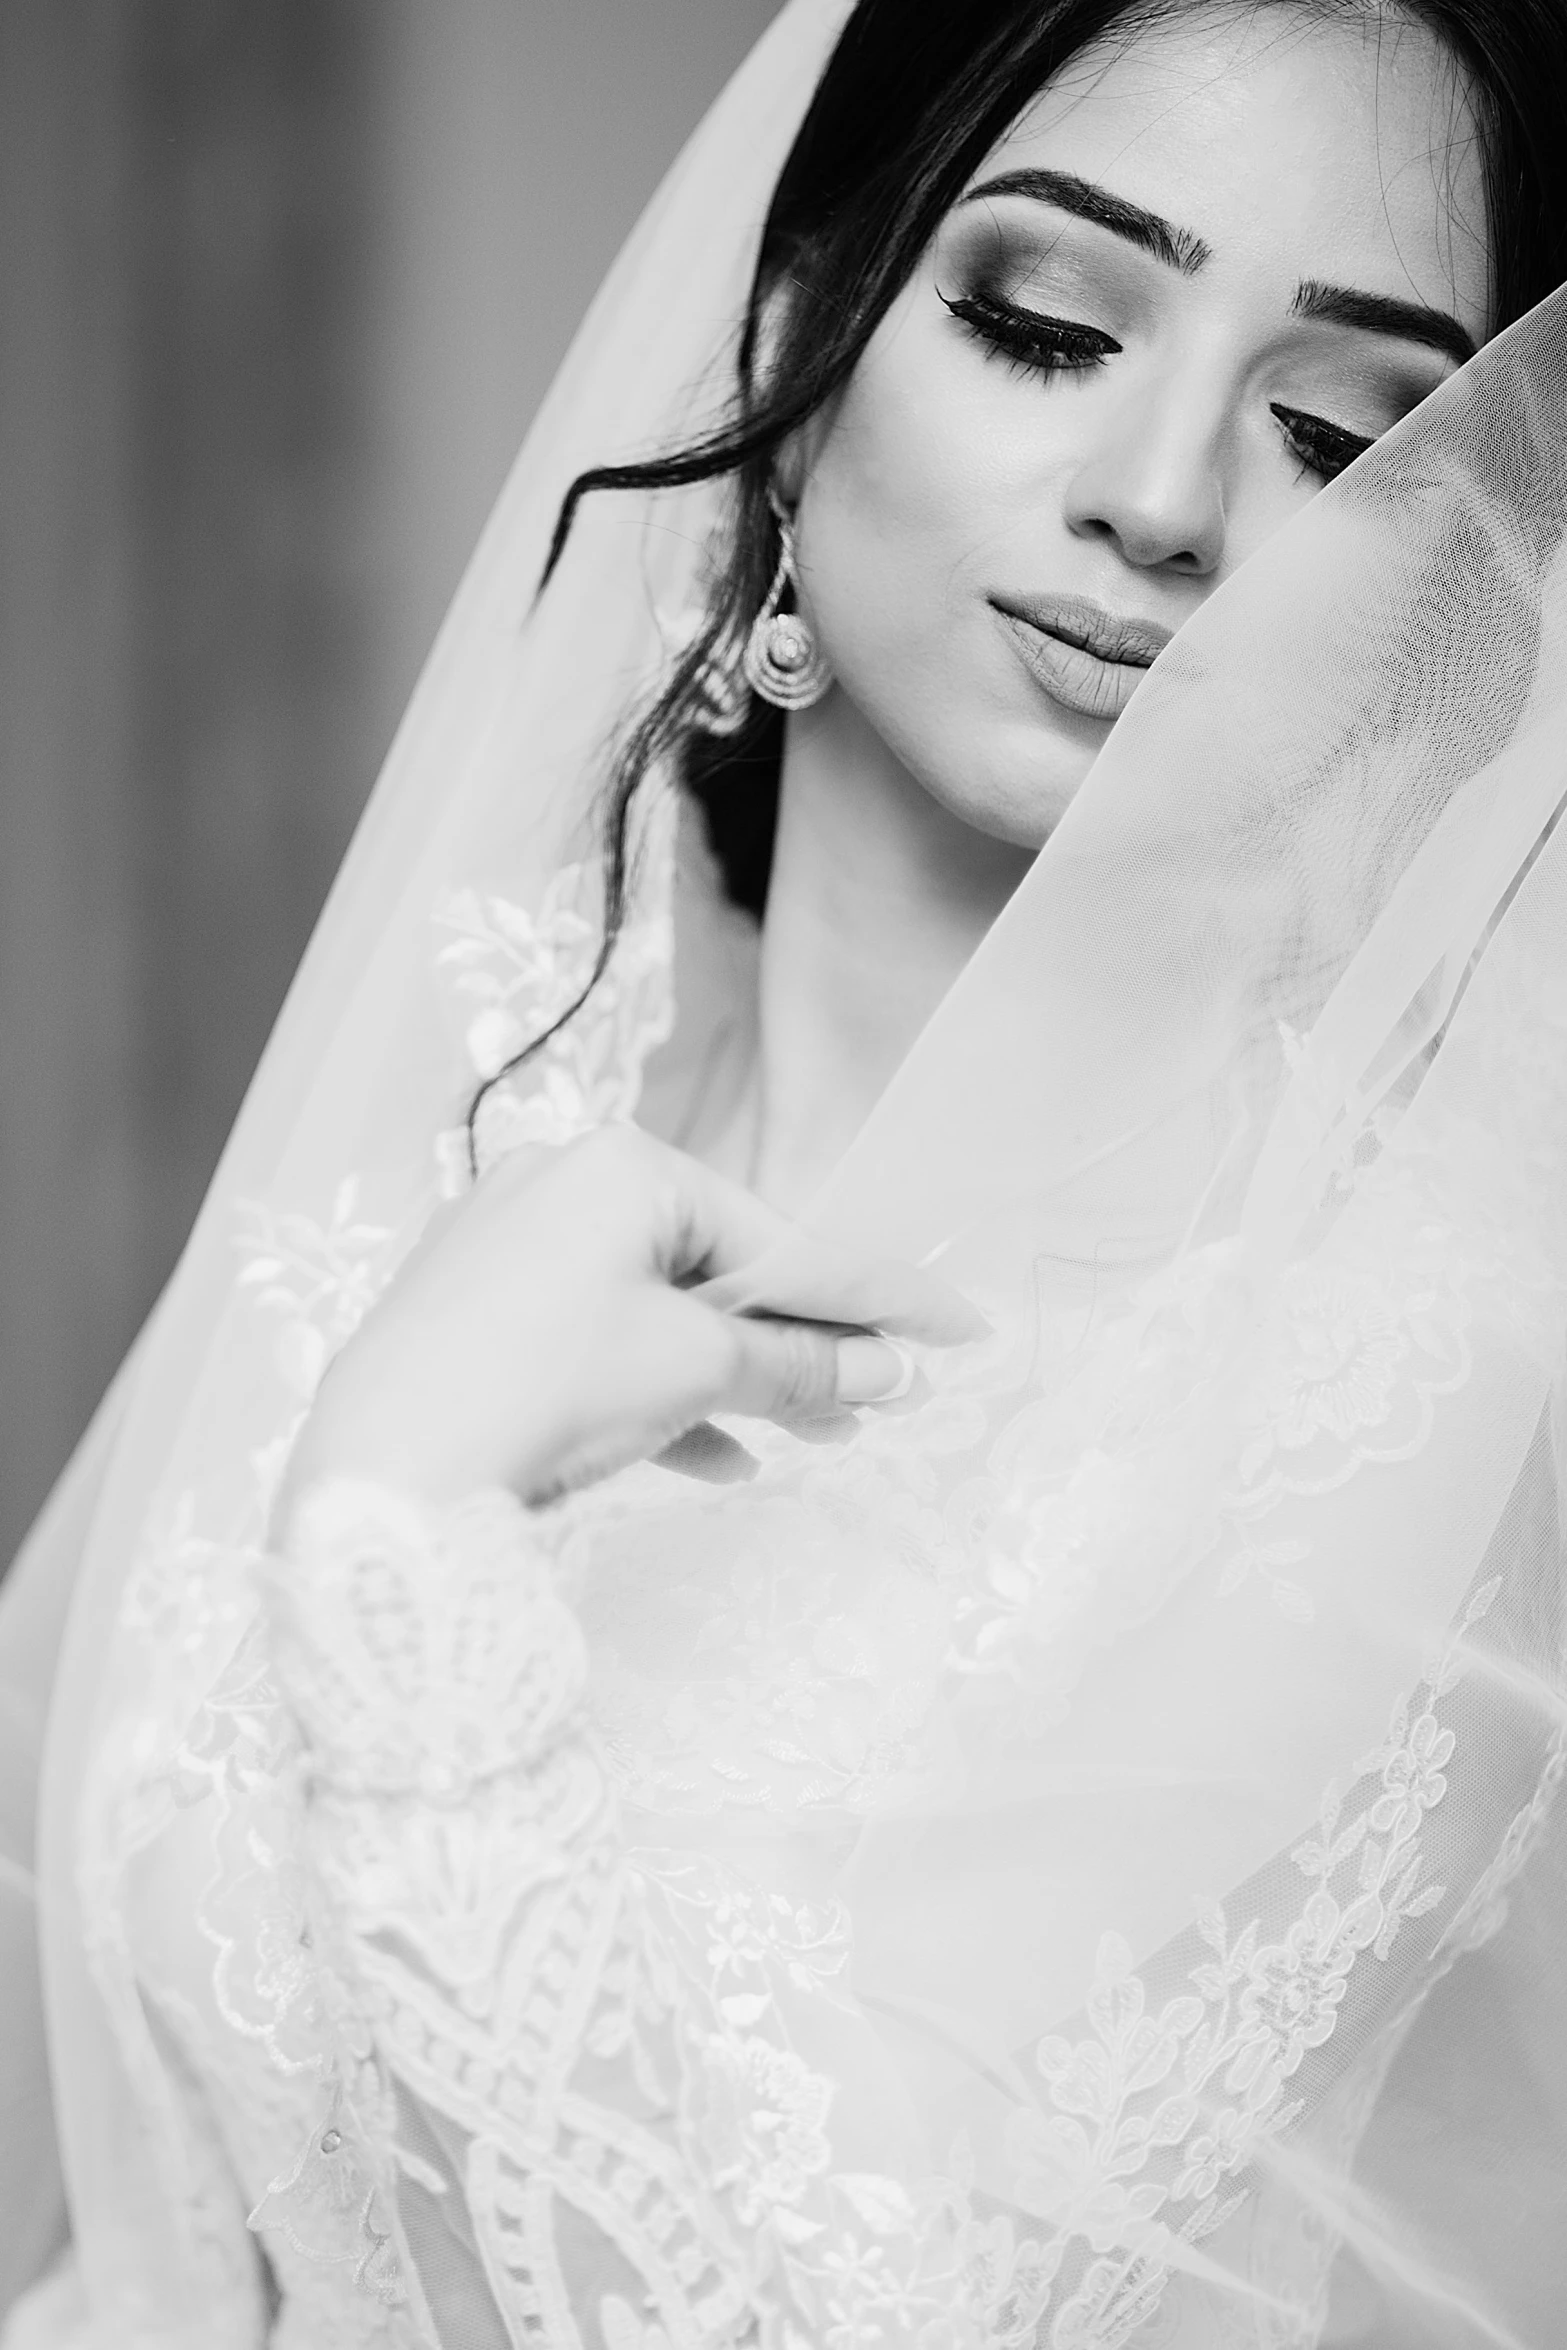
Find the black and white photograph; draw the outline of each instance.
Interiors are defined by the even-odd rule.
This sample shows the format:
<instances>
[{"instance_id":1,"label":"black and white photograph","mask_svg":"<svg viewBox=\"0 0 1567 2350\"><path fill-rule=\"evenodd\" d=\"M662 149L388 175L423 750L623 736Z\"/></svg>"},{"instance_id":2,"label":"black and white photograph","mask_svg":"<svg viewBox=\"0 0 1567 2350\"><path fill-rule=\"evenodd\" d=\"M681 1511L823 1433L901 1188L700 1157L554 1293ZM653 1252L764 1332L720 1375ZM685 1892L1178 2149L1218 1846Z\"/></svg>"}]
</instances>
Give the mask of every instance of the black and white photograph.
<instances>
[{"instance_id":1,"label":"black and white photograph","mask_svg":"<svg viewBox=\"0 0 1567 2350\"><path fill-rule=\"evenodd\" d=\"M1567 79L1564 0L0 0L0 2350L1567 2350Z\"/></svg>"}]
</instances>

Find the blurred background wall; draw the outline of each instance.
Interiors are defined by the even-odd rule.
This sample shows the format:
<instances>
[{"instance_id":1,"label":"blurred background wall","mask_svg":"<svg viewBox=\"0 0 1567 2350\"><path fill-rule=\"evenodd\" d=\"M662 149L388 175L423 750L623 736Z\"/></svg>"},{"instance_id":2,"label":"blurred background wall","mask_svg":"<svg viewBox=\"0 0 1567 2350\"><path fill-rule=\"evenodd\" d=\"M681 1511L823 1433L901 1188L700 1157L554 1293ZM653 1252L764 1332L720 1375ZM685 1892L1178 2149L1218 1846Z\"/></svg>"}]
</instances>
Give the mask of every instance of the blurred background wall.
<instances>
[{"instance_id":1,"label":"blurred background wall","mask_svg":"<svg viewBox=\"0 0 1567 2350\"><path fill-rule=\"evenodd\" d=\"M772 13L775 0L0 0L0 1560L10 1555L174 1259L326 886L488 503L600 274L680 142Z\"/></svg>"}]
</instances>

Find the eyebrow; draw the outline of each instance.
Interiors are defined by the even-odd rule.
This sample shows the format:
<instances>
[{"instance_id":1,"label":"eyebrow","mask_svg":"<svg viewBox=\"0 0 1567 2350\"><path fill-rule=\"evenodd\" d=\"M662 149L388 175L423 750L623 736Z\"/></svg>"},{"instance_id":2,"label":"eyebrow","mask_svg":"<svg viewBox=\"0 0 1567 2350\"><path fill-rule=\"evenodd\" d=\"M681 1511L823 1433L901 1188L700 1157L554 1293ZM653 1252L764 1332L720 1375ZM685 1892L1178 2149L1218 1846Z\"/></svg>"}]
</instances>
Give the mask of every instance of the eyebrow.
<instances>
[{"instance_id":1,"label":"eyebrow","mask_svg":"<svg viewBox=\"0 0 1567 2350\"><path fill-rule=\"evenodd\" d=\"M1414 342L1439 351L1461 366L1476 355L1478 344L1456 317L1424 305L1309 280L1300 285L1293 307L1297 315Z\"/></svg>"},{"instance_id":2,"label":"eyebrow","mask_svg":"<svg viewBox=\"0 0 1567 2350\"><path fill-rule=\"evenodd\" d=\"M1015 195L1028 197L1105 228L1185 276L1196 275L1211 257L1212 248L1194 232L1175 226L1162 217L1077 176L1039 168L1021 168L998 175L972 191L963 201L970 204L989 198Z\"/></svg>"},{"instance_id":3,"label":"eyebrow","mask_svg":"<svg viewBox=\"0 0 1567 2350\"><path fill-rule=\"evenodd\" d=\"M1212 257L1212 248L1201 236L1076 175L1039 168L1021 168L998 175L970 192L964 204L1005 196L1028 197L1106 229L1184 276L1195 276ZM1424 345L1463 365L1477 354L1478 343L1456 317L1426 305L1311 280L1302 281L1293 304L1295 315Z\"/></svg>"}]
</instances>

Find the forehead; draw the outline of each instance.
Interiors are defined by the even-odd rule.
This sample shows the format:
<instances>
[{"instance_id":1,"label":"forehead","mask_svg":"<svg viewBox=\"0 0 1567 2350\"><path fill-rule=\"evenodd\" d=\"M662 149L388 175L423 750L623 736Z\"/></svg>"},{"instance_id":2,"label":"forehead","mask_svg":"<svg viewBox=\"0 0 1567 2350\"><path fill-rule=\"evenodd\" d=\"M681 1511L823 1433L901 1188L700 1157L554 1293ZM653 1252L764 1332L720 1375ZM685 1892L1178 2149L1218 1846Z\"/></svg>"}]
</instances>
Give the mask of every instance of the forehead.
<instances>
[{"instance_id":1,"label":"forehead","mask_svg":"<svg viewBox=\"0 0 1567 2350\"><path fill-rule=\"evenodd\" d=\"M1389 11L1310 9L1283 5L1193 7L1115 35L1083 52L1026 108L977 176L1033 163L1076 173L1193 231L1212 248L1216 267L1341 282L1456 309L1478 339L1486 332L1489 269L1483 153L1469 91L1460 64L1429 29Z\"/></svg>"}]
</instances>

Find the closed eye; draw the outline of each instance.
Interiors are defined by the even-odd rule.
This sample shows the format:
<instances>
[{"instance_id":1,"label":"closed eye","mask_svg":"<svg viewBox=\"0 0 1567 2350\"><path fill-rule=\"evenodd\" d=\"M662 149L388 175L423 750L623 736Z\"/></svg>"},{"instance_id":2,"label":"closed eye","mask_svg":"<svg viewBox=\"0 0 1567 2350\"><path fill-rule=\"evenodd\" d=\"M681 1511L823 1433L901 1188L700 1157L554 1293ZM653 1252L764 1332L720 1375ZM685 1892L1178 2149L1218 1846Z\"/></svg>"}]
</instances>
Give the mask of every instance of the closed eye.
<instances>
[{"instance_id":1,"label":"closed eye","mask_svg":"<svg viewBox=\"0 0 1567 2350\"><path fill-rule=\"evenodd\" d=\"M1023 370L1047 375L1091 368L1119 353L1123 347L1108 335L1081 322L1051 316L1004 302L987 293L978 292L956 297L938 294L947 309L991 352Z\"/></svg>"},{"instance_id":2,"label":"closed eye","mask_svg":"<svg viewBox=\"0 0 1567 2350\"><path fill-rule=\"evenodd\" d=\"M1108 334L1085 323L1031 310L982 291L950 297L937 291L946 309L991 353L1023 371L1047 376L1090 369L1119 354L1124 347ZM1270 410L1282 428L1285 441L1304 469L1326 482L1335 479L1372 445L1371 437L1356 434L1323 418L1275 401Z\"/></svg>"},{"instance_id":3,"label":"closed eye","mask_svg":"<svg viewBox=\"0 0 1567 2350\"><path fill-rule=\"evenodd\" d=\"M1283 428L1285 440L1303 466L1325 481L1332 481L1373 444L1371 438L1353 433L1308 413L1274 401L1270 411Z\"/></svg>"}]
</instances>

